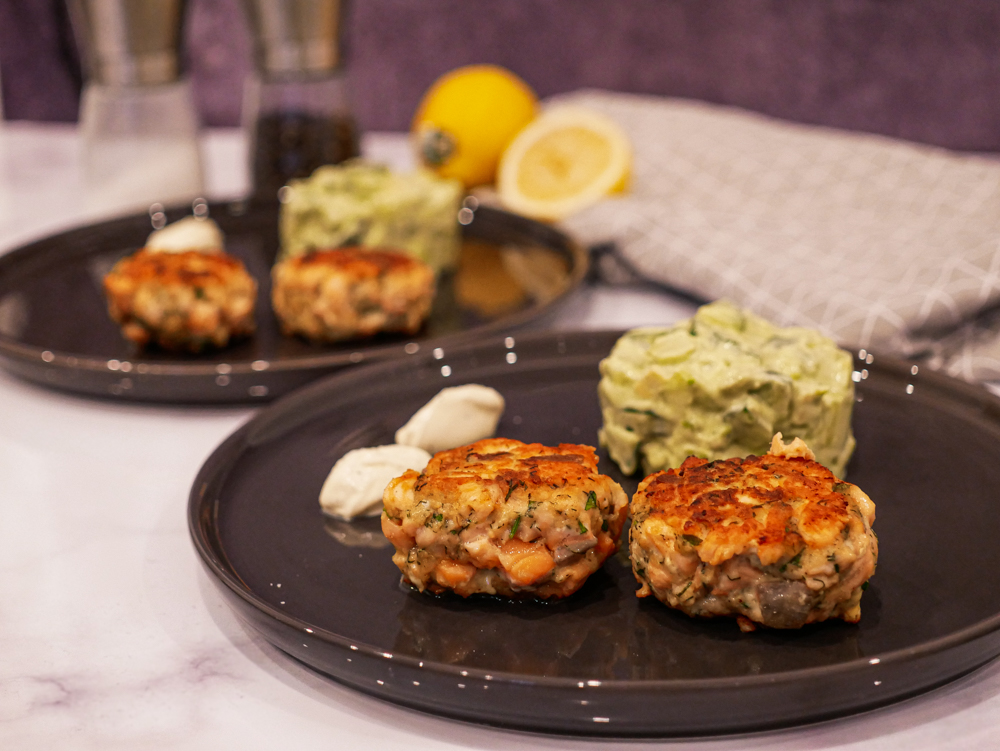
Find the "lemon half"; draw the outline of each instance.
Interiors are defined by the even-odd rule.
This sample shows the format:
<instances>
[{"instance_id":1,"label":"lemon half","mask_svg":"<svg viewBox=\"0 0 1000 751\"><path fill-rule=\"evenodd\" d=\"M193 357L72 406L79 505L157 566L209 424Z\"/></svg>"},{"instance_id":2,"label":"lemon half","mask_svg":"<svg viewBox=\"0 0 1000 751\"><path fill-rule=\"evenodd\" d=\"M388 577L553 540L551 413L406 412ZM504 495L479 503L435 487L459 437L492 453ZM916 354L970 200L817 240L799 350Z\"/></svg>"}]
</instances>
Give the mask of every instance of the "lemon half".
<instances>
[{"instance_id":1,"label":"lemon half","mask_svg":"<svg viewBox=\"0 0 1000 751\"><path fill-rule=\"evenodd\" d=\"M632 150L627 136L617 123L601 113L583 108L564 106L546 111L518 134L507 148L500 161L497 186L501 201L510 210L538 219L557 221L593 204L611 193L625 189L631 172Z\"/></svg>"}]
</instances>

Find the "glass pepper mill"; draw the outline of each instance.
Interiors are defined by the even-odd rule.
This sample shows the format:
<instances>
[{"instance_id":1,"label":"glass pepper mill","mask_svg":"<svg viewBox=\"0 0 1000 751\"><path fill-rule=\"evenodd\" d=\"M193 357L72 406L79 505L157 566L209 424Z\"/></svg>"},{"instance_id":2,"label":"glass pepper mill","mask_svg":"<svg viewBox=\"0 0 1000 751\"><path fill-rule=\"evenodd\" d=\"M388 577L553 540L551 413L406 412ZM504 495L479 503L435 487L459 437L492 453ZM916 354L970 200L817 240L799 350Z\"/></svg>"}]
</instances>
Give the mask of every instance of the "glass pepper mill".
<instances>
[{"instance_id":1,"label":"glass pepper mill","mask_svg":"<svg viewBox=\"0 0 1000 751\"><path fill-rule=\"evenodd\" d=\"M342 7L340 0L244 0L255 42L256 73L247 83L244 101L244 127L250 135L250 165L254 198L277 200L279 190L291 179L309 176L319 166L339 163L359 154L358 131L350 109L345 78L342 68L340 39Z\"/></svg>"}]
</instances>

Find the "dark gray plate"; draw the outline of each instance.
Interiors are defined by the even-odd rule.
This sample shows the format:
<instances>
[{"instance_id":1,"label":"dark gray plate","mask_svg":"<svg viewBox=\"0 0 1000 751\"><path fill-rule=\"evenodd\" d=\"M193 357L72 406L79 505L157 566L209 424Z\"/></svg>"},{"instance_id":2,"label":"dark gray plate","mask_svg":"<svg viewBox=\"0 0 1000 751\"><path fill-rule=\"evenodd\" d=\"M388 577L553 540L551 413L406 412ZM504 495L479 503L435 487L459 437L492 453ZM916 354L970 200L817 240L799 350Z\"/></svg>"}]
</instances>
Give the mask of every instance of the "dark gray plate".
<instances>
[{"instance_id":1,"label":"dark gray plate","mask_svg":"<svg viewBox=\"0 0 1000 751\"><path fill-rule=\"evenodd\" d=\"M442 278L429 321L416 336L383 335L367 340L323 346L281 335L270 307L270 270L278 250L277 205L236 203L213 205L209 211L226 235L227 250L242 259L259 284L256 335L220 351L197 356L139 349L123 338L108 316L100 282L115 261L141 247L152 228L148 215L135 215L58 234L0 256L0 364L23 377L48 386L91 395L143 401L220 403L266 401L347 365L415 354L423 349L481 339L484 335L522 325L548 311L584 278L588 264L585 251L564 234L541 223L490 208L478 208L463 230L465 240L458 272ZM171 222L188 212L178 209L167 213Z\"/></svg>"},{"instance_id":2,"label":"dark gray plate","mask_svg":"<svg viewBox=\"0 0 1000 751\"><path fill-rule=\"evenodd\" d=\"M733 620L693 620L652 600L635 598L636 583L621 552L566 602L540 603L430 597L403 589L376 520L325 524L316 497L333 462L350 448L391 442L395 429L443 386L475 381L500 389L509 404L497 434L526 441L595 443L600 417L596 391L599 360L607 354L619 333L603 333L537 334L501 341L349 371L308 387L263 411L219 447L203 466L192 489L188 521L196 547L218 586L239 614L276 646L313 668L365 693L433 713L506 727L579 734L676 736L750 731L821 720L898 701L958 677L1000 653L1000 400L978 388L934 374L913 375L908 364L889 361L860 365L854 426L859 444L848 474L876 503L881 561L863 601L861 623L828 622L793 631L740 632ZM637 478L624 478L605 458L603 468L633 493Z\"/></svg>"}]
</instances>

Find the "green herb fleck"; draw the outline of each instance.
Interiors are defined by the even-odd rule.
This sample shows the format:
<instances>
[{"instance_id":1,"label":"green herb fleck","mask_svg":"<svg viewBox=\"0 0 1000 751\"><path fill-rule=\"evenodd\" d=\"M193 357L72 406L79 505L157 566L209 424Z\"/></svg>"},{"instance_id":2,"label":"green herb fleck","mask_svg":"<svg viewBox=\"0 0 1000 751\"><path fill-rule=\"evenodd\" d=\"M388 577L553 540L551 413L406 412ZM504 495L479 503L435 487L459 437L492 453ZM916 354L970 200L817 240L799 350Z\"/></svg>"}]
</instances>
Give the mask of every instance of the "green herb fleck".
<instances>
[{"instance_id":1,"label":"green herb fleck","mask_svg":"<svg viewBox=\"0 0 1000 751\"><path fill-rule=\"evenodd\" d=\"M649 409L641 410L637 408L629 407L623 408L623 412L631 414L641 414L654 419L659 418L655 411Z\"/></svg>"},{"instance_id":2,"label":"green herb fleck","mask_svg":"<svg viewBox=\"0 0 1000 751\"><path fill-rule=\"evenodd\" d=\"M589 531L588 530L581 521L578 520L578 525L579 531L581 534L585 534Z\"/></svg>"},{"instance_id":3,"label":"green herb fleck","mask_svg":"<svg viewBox=\"0 0 1000 751\"><path fill-rule=\"evenodd\" d=\"M588 493L585 508L585 510L589 510L597 507L596 492L592 490Z\"/></svg>"},{"instance_id":4,"label":"green herb fleck","mask_svg":"<svg viewBox=\"0 0 1000 751\"><path fill-rule=\"evenodd\" d=\"M509 538L513 538L518 530L521 520L520 514L515 520L510 529Z\"/></svg>"},{"instance_id":5,"label":"green herb fleck","mask_svg":"<svg viewBox=\"0 0 1000 751\"><path fill-rule=\"evenodd\" d=\"M784 572L788 566L792 566L799 567L803 551L799 551L796 555L785 564L780 567L780 571Z\"/></svg>"},{"instance_id":6,"label":"green herb fleck","mask_svg":"<svg viewBox=\"0 0 1000 751\"><path fill-rule=\"evenodd\" d=\"M681 536L684 541L693 546L697 546L702 543L702 539L700 537L693 535L685 534Z\"/></svg>"},{"instance_id":7,"label":"green herb fleck","mask_svg":"<svg viewBox=\"0 0 1000 751\"><path fill-rule=\"evenodd\" d=\"M433 517L434 521L439 522L443 521L444 518L442 513L437 513L433 515Z\"/></svg>"},{"instance_id":8,"label":"green herb fleck","mask_svg":"<svg viewBox=\"0 0 1000 751\"><path fill-rule=\"evenodd\" d=\"M602 531L607 532L609 528L607 520L604 520L601 527Z\"/></svg>"},{"instance_id":9,"label":"green herb fleck","mask_svg":"<svg viewBox=\"0 0 1000 751\"><path fill-rule=\"evenodd\" d=\"M843 494L849 492L850 486L848 483L840 482L834 484L833 488L833 492Z\"/></svg>"},{"instance_id":10,"label":"green herb fleck","mask_svg":"<svg viewBox=\"0 0 1000 751\"><path fill-rule=\"evenodd\" d=\"M861 586L862 591L868 590L867 589L869 585L869 584L866 580Z\"/></svg>"}]
</instances>

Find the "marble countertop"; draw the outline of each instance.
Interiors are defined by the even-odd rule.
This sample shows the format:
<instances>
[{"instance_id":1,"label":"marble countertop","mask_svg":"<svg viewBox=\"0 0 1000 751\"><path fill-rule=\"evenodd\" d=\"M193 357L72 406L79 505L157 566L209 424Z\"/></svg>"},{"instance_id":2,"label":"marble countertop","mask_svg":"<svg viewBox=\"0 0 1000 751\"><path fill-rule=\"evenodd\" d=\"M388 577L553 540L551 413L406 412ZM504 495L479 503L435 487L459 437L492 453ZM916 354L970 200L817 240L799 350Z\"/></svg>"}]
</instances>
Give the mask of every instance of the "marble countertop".
<instances>
[{"instance_id":1,"label":"marble countertop","mask_svg":"<svg viewBox=\"0 0 1000 751\"><path fill-rule=\"evenodd\" d=\"M204 408L139 405L94 400L48 391L0 371L0 666L0 749L138 749L293 748L300 749L575 749L598 742L502 731L425 715L362 695L304 669L241 624L204 573L189 540L185 512L190 484L206 456L255 412L249 408ZM887 708L817 725L733 738L641 743L643 747L663 749L693 746L704 751L756 749L995 749L1000 716L1000 664L994 662L940 689ZM77 155L77 132L70 126L8 125L0 131L0 253L45 234L119 213L123 207L86 200ZM675 321L691 312L691 303L641 288L586 287L544 324L556 328L609 328ZM215 130L205 135L206 198L237 196L246 186L240 133ZM372 135L365 140L365 152L398 164L407 161L406 143L398 135ZM628 748L638 743L601 741L600 748Z\"/></svg>"}]
</instances>

